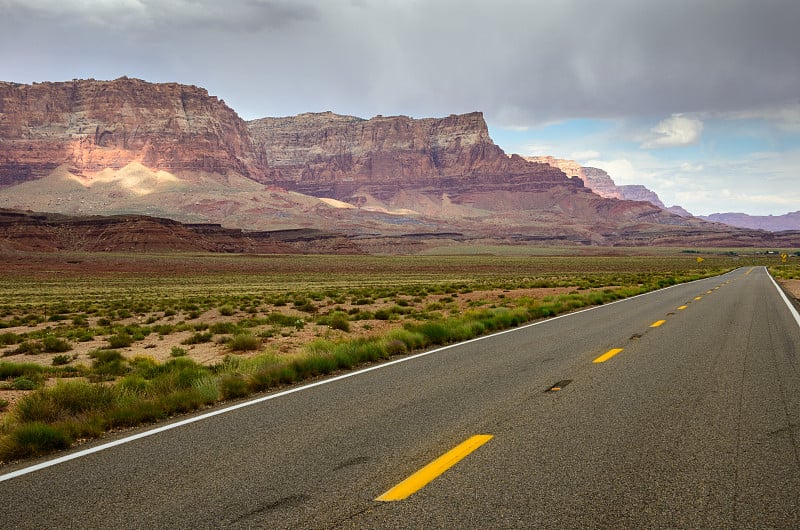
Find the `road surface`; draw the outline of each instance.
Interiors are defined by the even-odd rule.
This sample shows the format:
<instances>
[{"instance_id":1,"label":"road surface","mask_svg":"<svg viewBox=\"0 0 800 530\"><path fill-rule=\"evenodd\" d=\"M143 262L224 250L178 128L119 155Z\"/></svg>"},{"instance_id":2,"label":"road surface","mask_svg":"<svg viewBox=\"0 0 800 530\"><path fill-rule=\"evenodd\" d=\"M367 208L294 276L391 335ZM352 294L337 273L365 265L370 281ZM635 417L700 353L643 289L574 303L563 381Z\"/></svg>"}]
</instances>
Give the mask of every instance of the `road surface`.
<instances>
[{"instance_id":1,"label":"road surface","mask_svg":"<svg viewBox=\"0 0 800 530\"><path fill-rule=\"evenodd\" d=\"M72 451L54 465L6 467L0 477L0 527L5 528L619 528L800 528L800 323L764 268L749 268L587 310L290 391L271 394L251 404L130 439L111 439ZM396 485L408 488L393 501Z\"/></svg>"}]
</instances>

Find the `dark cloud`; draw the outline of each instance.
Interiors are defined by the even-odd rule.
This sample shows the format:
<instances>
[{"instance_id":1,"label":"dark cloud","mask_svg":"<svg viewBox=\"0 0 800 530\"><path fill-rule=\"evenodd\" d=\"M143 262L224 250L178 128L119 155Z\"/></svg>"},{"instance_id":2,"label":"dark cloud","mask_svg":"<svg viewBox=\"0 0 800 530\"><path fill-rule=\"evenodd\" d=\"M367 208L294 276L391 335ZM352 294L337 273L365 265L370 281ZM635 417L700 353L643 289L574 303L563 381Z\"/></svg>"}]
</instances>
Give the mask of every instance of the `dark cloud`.
<instances>
[{"instance_id":1,"label":"dark cloud","mask_svg":"<svg viewBox=\"0 0 800 530\"><path fill-rule=\"evenodd\" d=\"M622 118L640 116L663 118L674 114L700 112L732 113L796 102L800 77L800 43L794 26L800 18L800 4L794 0L675 0L670 2L638 0L469 1L465 0L363 0L359 1L201 0L109 0L101 2L58 0L0 0L0 44L5 53L0 78L11 81L60 80L81 77L112 78L127 74L155 81L173 80L205 86L248 118L326 109L368 117L377 114L439 115L480 109L498 123L519 125L578 117Z\"/></svg>"}]
</instances>

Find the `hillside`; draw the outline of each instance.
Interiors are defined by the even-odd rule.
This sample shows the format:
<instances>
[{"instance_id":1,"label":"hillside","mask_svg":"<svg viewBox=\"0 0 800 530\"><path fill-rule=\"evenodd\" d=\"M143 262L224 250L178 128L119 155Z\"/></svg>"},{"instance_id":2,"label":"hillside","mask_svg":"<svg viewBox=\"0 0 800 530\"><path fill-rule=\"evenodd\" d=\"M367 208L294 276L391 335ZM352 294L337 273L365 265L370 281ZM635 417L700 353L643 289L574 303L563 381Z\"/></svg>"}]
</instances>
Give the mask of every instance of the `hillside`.
<instances>
[{"instance_id":1,"label":"hillside","mask_svg":"<svg viewBox=\"0 0 800 530\"><path fill-rule=\"evenodd\" d=\"M253 231L302 229L331 230L355 237L398 236L444 233L516 243L607 245L734 245L759 244L765 234L677 216L650 202L612 199L601 196L552 165L508 155L492 141L481 112L437 118L377 117L369 119L325 113L244 121L223 102L201 88L170 83L156 84L124 77L113 81L79 80L28 85L0 83L0 208L85 216L132 214Z\"/></svg>"}]
</instances>

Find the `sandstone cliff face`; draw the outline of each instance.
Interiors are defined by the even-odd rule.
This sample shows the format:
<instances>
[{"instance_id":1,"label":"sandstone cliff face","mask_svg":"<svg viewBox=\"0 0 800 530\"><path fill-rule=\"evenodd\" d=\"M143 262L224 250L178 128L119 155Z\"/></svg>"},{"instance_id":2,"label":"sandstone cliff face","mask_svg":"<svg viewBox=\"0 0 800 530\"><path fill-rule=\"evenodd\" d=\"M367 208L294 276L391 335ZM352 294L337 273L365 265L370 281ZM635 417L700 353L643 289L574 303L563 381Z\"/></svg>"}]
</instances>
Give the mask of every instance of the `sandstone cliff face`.
<instances>
[{"instance_id":1,"label":"sandstone cliff face","mask_svg":"<svg viewBox=\"0 0 800 530\"><path fill-rule=\"evenodd\" d=\"M228 172L249 175L257 171L255 152L245 124L229 107L203 89L174 83L154 84L135 79L121 78L113 81L77 80L70 82L24 85L0 82L0 185L35 179L47 175L56 167L66 163L72 173L95 172L108 168L119 169L131 162L138 162L150 168L175 172L185 171Z\"/></svg>"},{"instance_id":2,"label":"sandstone cliff face","mask_svg":"<svg viewBox=\"0 0 800 530\"><path fill-rule=\"evenodd\" d=\"M538 156L534 157L528 156L523 158L529 161L547 164L562 170L567 175L570 177L576 176L580 178L586 183L584 168L576 161L565 159L559 159L552 156Z\"/></svg>"},{"instance_id":3,"label":"sandstone cliff face","mask_svg":"<svg viewBox=\"0 0 800 530\"><path fill-rule=\"evenodd\" d=\"M452 234L460 238L591 244L653 244L660 241L731 241L731 230L694 219L683 219L644 201L647 190L617 187L605 172L554 159L529 161L515 155L507 156L491 139L481 112L420 120L402 116L366 119L325 113L243 122L233 110L201 88L123 78L113 81L79 81L25 85L0 82L0 205L9 209L89 214L138 214L267 231L279 229L340 230L344 234L389 234L394 237ZM154 225L139 218L89 223L37 221L26 235L14 232L21 220L11 217L8 240L74 241L72 248L101 248L101 234L112 234L123 248L150 248L148 241L161 240L165 248L272 249L276 241L246 235L244 243L236 242L238 235L214 229L177 226L159 221ZM318 252L322 240L328 249L351 251L342 235L292 243ZM624 199L632 192L638 201L604 199L601 195ZM83 226L102 227L98 233Z\"/></svg>"},{"instance_id":4,"label":"sandstone cliff face","mask_svg":"<svg viewBox=\"0 0 800 530\"><path fill-rule=\"evenodd\" d=\"M267 118L247 122L257 148L264 154L266 165L270 166L269 181L282 187L311 195L359 203L359 194L365 193L383 200L389 200L403 190L413 189L446 194L456 200L460 195L477 191L543 191L557 185L576 190L583 188L582 183L568 179L561 171L545 164L528 162L518 156L508 157L489 137L488 128L480 112L437 119L413 119L405 116L385 117L380 116L367 120L328 113L308 114L287 118Z\"/></svg>"}]
</instances>

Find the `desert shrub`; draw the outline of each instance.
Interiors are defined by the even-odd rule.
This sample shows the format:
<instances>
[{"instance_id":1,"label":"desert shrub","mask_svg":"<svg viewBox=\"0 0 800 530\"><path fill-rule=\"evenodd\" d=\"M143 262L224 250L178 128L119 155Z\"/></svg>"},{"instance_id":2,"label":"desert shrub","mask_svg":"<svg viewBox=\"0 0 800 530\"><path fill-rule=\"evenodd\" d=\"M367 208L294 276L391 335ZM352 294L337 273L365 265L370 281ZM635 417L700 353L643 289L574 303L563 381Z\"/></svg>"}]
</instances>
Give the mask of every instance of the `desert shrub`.
<instances>
[{"instance_id":1,"label":"desert shrub","mask_svg":"<svg viewBox=\"0 0 800 530\"><path fill-rule=\"evenodd\" d=\"M439 345L444 344L450 340L450 334L447 328L443 323L434 321L429 321L411 328L413 331L417 331L425 337L427 344L434 345Z\"/></svg>"},{"instance_id":2,"label":"desert shrub","mask_svg":"<svg viewBox=\"0 0 800 530\"><path fill-rule=\"evenodd\" d=\"M88 330L85 330L76 334L72 337L74 341L81 342L89 342L93 340L94 336L92 332Z\"/></svg>"},{"instance_id":3,"label":"desert shrub","mask_svg":"<svg viewBox=\"0 0 800 530\"><path fill-rule=\"evenodd\" d=\"M249 394L249 390L247 381L241 375L227 374L222 376L219 382L219 392L223 399L233 399L243 397Z\"/></svg>"},{"instance_id":4,"label":"desert shrub","mask_svg":"<svg viewBox=\"0 0 800 530\"><path fill-rule=\"evenodd\" d=\"M182 388L161 396L158 401L164 412L168 414L183 413L190 412L212 403L217 400L217 395L211 396L195 386L192 385L187 388Z\"/></svg>"},{"instance_id":5,"label":"desert shrub","mask_svg":"<svg viewBox=\"0 0 800 530\"><path fill-rule=\"evenodd\" d=\"M210 326L210 331L214 334L234 334L240 331L240 327L236 323L230 322L223 323L217 323Z\"/></svg>"},{"instance_id":6,"label":"desert shrub","mask_svg":"<svg viewBox=\"0 0 800 530\"><path fill-rule=\"evenodd\" d=\"M109 347L113 349L119 348L123 348L131 346L134 342L134 338L126 332L123 332L118 334L114 335L108 337Z\"/></svg>"},{"instance_id":7,"label":"desert shrub","mask_svg":"<svg viewBox=\"0 0 800 530\"><path fill-rule=\"evenodd\" d=\"M28 424L22 425L13 430L10 435L0 440L0 458L5 460L35 456L58 450L68 449L73 441L68 433L62 428L37 422Z\"/></svg>"},{"instance_id":8,"label":"desert shrub","mask_svg":"<svg viewBox=\"0 0 800 530\"><path fill-rule=\"evenodd\" d=\"M286 364L280 364L276 365L263 367L251 373L248 382L251 391L260 391L265 390L281 384L290 384L296 382L299 378L293 366Z\"/></svg>"},{"instance_id":9,"label":"desert shrub","mask_svg":"<svg viewBox=\"0 0 800 530\"><path fill-rule=\"evenodd\" d=\"M21 376L13 380L12 388L15 390L35 390L38 386L37 382L24 376Z\"/></svg>"},{"instance_id":10,"label":"desert shrub","mask_svg":"<svg viewBox=\"0 0 800 530\"><path fill-rule=\"evenodd\" d=\"M0 412L3 412L7 410L10 403L7 400L0 398Z\"/></svg>"},{"instance_id":11,"label":"desert shrub","mask_svg":"<svg viewBox=\"0 0 800 530\"><path fill-rule=\"evenodd\" d=\"M421 348L425 346L425 337L420 332L405 328L391 331L386 338L389 340L397 340L403 343L409 350L413 350Z\"/></svg>"},{"instance_id":12,"label":"desert shrub","mask_svg":"<svg viewBox=\"0 0 800 530\"><path fill-rule=\"evenodd\" d=\"M53 357L52 361L52 365L55 366L59 366L68 364L72 359L70 356L62 354Z\"/></svg>"},{"instance_id":13,"label":"desert shrub","mask_svg":"<svg viewBox=\"0 0 800 530\"><path fill-rule=\"evenodd\" d=\"M375 314L369 311L360 310L356 309L355 311L352 310L347 313L350 314L350 318L355 321L370 320L375 318Z\"/></svg>"},{"instance_id":14,"label":"desert shrub","mask_svg":"<svg viewBox=\"0 0 800 530\"><path fill-rule=\"evenodd\" d=\"M0 380L11 380L22 377L36 381L40 381L43 379L45 370L43 366L33 363L14 363L2 362L0 365Z\"/></svg>"},{"instance_id":15,"label":"desert shrub","mask_svg":"<svg viewBox=\"0 0 800 530\"><path fill-rule=\"evenodd\" d=\"M163 336L171 334L176 331L176 326L169 324L159 324L151 327L152 331L156 333L160 336Z\"/></svg>"},{"instance_id":16,"label":"desert shrub","mask_svg":"<svg viewBox=\"0 0 800 530\"><path fill-rule=\"evenodd\" d=\"M213 338L213 333L209 332L204 333L195 333L188 338L181 342L181 344L186 345L191 345L211 342Z\"/></svg>"},{"instance_id":17,"label":"desert shrub","mask_svg":"<svg viewBox=\"0 0 800 530\"><path fill-rule=\"evenodd\" d=\"M219 313L224 316L232 316L235 312L234 308L230 305L224 305L219 308Z\"/></svg>"},{"instance_id":18,"label":"desert shrub","mask_svg":"<svg viewBox=\"0 0 800 530\"><path fill-rule=\"evenodd\" d=\"M349 317L346 313L338 311L334 311L329 314L317 319L317 323L321 325L327 325L333 329L337 329L346 332L350 331Z\"/></svg>"},{"instance_id":19,"label":"desert shrub","mask_svg":"<svg viewBox=\"0 0 800 530\"><path fill-rule=\"evenodd\" d=\"M330 373L338 368L337 360L330 353L315 353L296 358L291 363L292 368L297 375L299 379L305 379L316 376Z\"/></svg>"},{"instance_id":20,"label":"desert shrub","mask_svg":"<svg viewBox=\"0 0 800 530\"><path fill-rule=\"evenodd\" d=\"M139 374L134 373L134 374L127 375L120 380L117 385L120 391L124 393L139 395L145 395L150 387L148 380Z\"/></svg>"},{"instance_id":21,"label":"desert shrub","mask_svg":"<svg viewBox=\"0 0 800 530\"><path fill-rule=\"evenodd\" d=\"M261 345L261 339L254 335L247 333L241 333L234 336L228 343L228 347L233 351L251 351L259 349Z\"/></svg>"},{"instance_id":22,"label":"desert shrub","mask_svg":"<svg viewBox=\"0 0 800 530\"><path fill-rule=\"evenodd\" d=\"M160 366L157 373L152 379L152 383L158 394L167 394L173 390L178 389L187 389L192 387L195 381L209 375L210 371L187 357L177 357Z\"/></svg>"},{"instance_id":23,"label":"desert shrub","mask_svg":"<svg viewBox=\"0 0 800 530\"><path fill-rule=\"evenodd\" d=\"M386 349L383 341L372 338L360 338L350 341L345 341L336 345L332 353L339 359L342 354L346 354L350 357L351 363L349 366L342 365L338 366L342 368L353 366L362 363L376 361L382 359L388 359L389 355Z\"/></svg>"},{"instance_id":24,"label":"desert shrub","mask_svg":"<svg viewBox=\"0 0 800 530\"><path fill-rule=\"evenodd\" d=\"M305 299L306 300L295 300L293 306L298 310L304 312L310 313L314 313L317 311L317 307L309 300Z\"/></svg>"},{"instance_id":25,"label":"desert shrub","mask_svg":"<svg viewBox=\"0 0 800 530\"><path fill-rule=\"evenodd\" d=\"M93 359L92 368L94 374L100 376L116 376L125 374L128 370L125 359L119 351L111 349L100 349L89 352L89 357Z\"/></svg>"},{"instance_id":26,"label":"desert shrub","mask_svg":"<svg viewBox=\"0 0 800 530\"><path fill-rule=\"evenodd\" d=\"M298 317L288 315L278 312L271 312L266 318L267 322L273 324L278 325L284 327L294 327Z\"/></svg>"},{"instance_id":27,"label":"desert shrub","mask_svg":"<svg viewBox=\"0 0 800 530\"><path fill-rule=\"evenodd\" d=\"M19 354L36 355L42 353L43 349L43 345L38 341L25 341L20 343L17 348L12 352L15 354Z\"/></svg>"},{"instance_id":28,"label":"desert shrub","mask_svg":"<svg viewBox=\"0 0 800 530\"><path fill-rule=\"evenodd\" d=\"M170 352L171 357L179 357L187 355L187 350L183 348L177 346L173 346L170 351Z\"/></svg>"},{"instance_id":29,"label":"desert shrub","mask_svg":"<svg viewBox=\"0 0 800 530\"><path fill-rule=\"evenodd\" d=\"M193 387L200 397L201 400L205 403L212 403L218 399L219 395L219 379L209 374L203 377L196 379L193 383Z\"/></svg>"},{"instance_id":30,"label":"desert shrub","mask_svg":"<svg viewBox=\"0 0 800 530\"><path fill-rule=\"evenodd\" d=\"M376 311L375 310L374 317L375 319L380 320L388 320L392 317L392 312L390 310L383 308L385 309L380 309Z\"/></svg>"},{"instance_id":31,"label":"desert shrub","mask_svg":"<svg viewBox=\"0 0 800 530\"><path fill-rule=\"evenodd\" d=\"M109 427L131 427L165 418L167 414L162 406L155 399L148 399L138 398L134 396L130 399L123 399L121 403L116 407L108 412L106 416L106 422Z\"/></svg>"},{"instance_id":32,"label":"desert shrub","mask_svg":"<svg viewBox=\"0 0 800 530\"><path fill-rule=\"evenodd\" d=\"M407 353L408 349L405 343L398 339L390 339L385 342L384 348L386 352L389 356L397 355L401 355Z\"/></svg>"},{"instance_id":33,"label":"desert shrub","mask_svg":"<svg viewBox=\"0 0 800 530\"><path fill-rule=\"evenodd\" d=\"M14 333L8 332L0 334L0 346L4 346L13 345L17 344L22 341L22 338L18 335Z\"/></svg>"},{"instance_id":34,"label":"desert shrub","mask_svg":"<svg viewBox=\"0 0 800 530\"><path fill-rule=\"evenodd\" d=\"M145 356L137 356L128 361L132 376L133 375L137 375L146 379L152 379L161 373L165 370L164 366L157 363L153 358Z\"/></svg>"},{"instance_id":35,"label":"desert shrub","mask_svg":"<svg viewBox=\"0 0 800 530\"><path fill-rule=\"evenodd\" d=\"M66 420L89 412L107 409L115 402L117 395L117 389L109 386L89 383L82 381L61 381L52 387L40 389L33 393L23 397L17 404L15 414L18 420L22 423L40 422L51 423L62 420Z\"/></svg>"},{"instance_id":36,"label":"desert shrub","mask_svg":"<svg viewBox=\"0 0 800 530\"><path fill-rule=\"evenodd\" d=\"M47 353L62 353L71 350L72 348L71 344L67 341L61 338L52 335L48 335L42 339L43 351Z\"/></svg>"}]
</instances>

